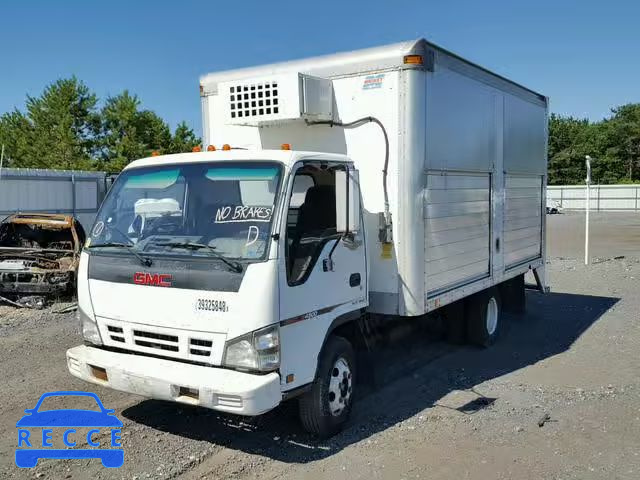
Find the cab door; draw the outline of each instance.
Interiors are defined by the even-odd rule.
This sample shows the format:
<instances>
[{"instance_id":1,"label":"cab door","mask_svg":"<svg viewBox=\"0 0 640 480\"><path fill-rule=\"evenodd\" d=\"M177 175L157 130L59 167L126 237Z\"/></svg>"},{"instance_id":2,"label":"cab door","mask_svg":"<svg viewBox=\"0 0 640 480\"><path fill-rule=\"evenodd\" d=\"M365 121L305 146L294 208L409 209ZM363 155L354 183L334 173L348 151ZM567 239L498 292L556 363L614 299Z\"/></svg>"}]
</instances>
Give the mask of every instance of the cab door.
<instances>
[{"instance_id":1,"label":"cab door","mask_svg":"<svg viewBox=\"0 0 640 480\"><path fill-rule=\"evenodd\" d=\"M281 374L284 391L314 381L317 358L332 323L355 318L368 304L366 249L360 204L358 173L351 164L328 164L324 162L304 161L292 171L286 201L287 213L281 227L279 266L280 323L281 331Z\"/></svg>"}]
</instances>

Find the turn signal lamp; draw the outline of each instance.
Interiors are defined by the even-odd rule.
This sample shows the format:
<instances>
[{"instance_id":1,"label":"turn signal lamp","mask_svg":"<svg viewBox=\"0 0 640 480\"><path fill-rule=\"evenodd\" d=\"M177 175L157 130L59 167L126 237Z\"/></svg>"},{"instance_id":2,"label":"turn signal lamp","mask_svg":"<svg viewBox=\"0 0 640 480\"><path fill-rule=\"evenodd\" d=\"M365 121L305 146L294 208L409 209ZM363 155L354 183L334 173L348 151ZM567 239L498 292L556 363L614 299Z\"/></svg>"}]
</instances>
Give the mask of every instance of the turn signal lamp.
<instances>
[{"instance_id":1,"label":"turn signal lamp","mask_svg":"<svg viewBox=\"0 0 640 480\"><path fill-rule=\"evenodd\" d=\"M213 145L208 145L207 150L208 151L216 151L216 147Z\"/></svg>"},{"instance_id":2,"label":"turn signal lamp","mask_svg":"<svg viewBox=\"0 0 640 480\"><path fill-rule=\"evenodd\" d=\"M423 59L422 55L408 55L404 56L404 64L418 65L422 65L423 63Z\"/></svg>"},{"instance_id":3,"label":"turn signal lamp","mask_svg":"<svg viewBox=\"0 0 640 480\"><path fill-rule=\"evenodd\" d=\"M192 152L201 152L201 147L199 145L192 147Z\"/></svg>"},{"instance_id":4,"label":"turn signal lamp","mask_svg":"<svg viewBox=\"0 0 640 480\"><path fill-rule=\"evenodd\" d=\"M222 148L224 151L228 151L231 150L231 146L228 144L224 144Z\"/></svg>"},{"instance_id":5,"label":"turn signal lamp","mask_svg":"<svg viewBox=\"0 0 640 480\"><path fill-rule=\"evenodd\" d=\"M281 146L281 150L291 150L291 144L287 143L283 143Z\"/></svg>"}]
</instances>

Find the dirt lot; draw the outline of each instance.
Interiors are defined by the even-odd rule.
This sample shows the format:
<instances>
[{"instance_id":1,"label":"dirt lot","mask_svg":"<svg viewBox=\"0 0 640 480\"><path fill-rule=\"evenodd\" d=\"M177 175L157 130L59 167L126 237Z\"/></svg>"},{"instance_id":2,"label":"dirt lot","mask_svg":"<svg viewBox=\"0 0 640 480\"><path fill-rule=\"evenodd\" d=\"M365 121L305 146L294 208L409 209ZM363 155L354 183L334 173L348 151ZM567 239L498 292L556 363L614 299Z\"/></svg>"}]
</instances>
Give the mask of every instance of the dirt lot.
<instances>
[{"instance_id":1,"label":"dirt lot","mask_svg":"<svg viewBox=\"0 0 640 480\"><path fill-rule=\"evenodd\" d=\"M622 255L640 257L640 214L615 212L592 212L590 224L590 258L609 258ZM584 259L584 247L585 213L568 212L564 214L547 216L548 226L547 246L549 259L560 257Z\"/></svg>"},{"instance_id":2,"label":"dirt lot","mask_svg":"<svg viewBox=\"0 0 640 480\"><path fill-rule=\"evenodd\" d=\"M354 414L346 431L328 441L318 441L301 432L294 408L290 404L260 418L243 419L179 405L156 402L82 383L66 373L64 351L80 342L73 315L0 308L0 478L241 478L458 479L640 479L640 295L640 214L594 214L594 264L584 268L580 215L548 216L550 258L549 273L553 294L528 293L528 314L508 318L508 329L499 343L488 350L451 346L426 333L379 351L375 367L378 371L375 386L369 386L356 404ZM13 464L17 420L45 391L66 389L93 390L123 421L124 466L118 470L105 470L98 461L42 460L34 470L18 470ZM547 414L550 419L541 428L537 422Z\"/></svg>"}]
</instances>

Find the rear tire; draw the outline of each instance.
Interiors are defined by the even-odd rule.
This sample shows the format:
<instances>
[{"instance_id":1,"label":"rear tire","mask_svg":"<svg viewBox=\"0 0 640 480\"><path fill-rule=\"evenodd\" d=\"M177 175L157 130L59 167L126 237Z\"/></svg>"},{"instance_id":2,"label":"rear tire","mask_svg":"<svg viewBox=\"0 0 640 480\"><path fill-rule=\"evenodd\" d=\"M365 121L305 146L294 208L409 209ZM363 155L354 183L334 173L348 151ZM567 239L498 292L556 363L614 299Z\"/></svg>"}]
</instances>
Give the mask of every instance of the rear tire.
<instances>
[{"instance_id":1,"label":"rear tire","mask_svg":"<svg viewBox=\"0 0 640 480\"><path fill-rule=\"evenodd\" d=\"M299 412L302 425L305 430L322 438L327 438L339 432L348 419L352 407L356 376L356 366L354 350L350 343L344 338L331 335L325 344L320 355L316 379L311 389L303 394L299 400Z\"/></svg>"},{"instance_id":2,"label":"rear tire","mask_svg":"<svg viewBox=\"0 0 640 480\"><path fill-rule=\"evenodd\" d=\"M493 287L484 291L478 293L470 297L467 301L466 309L467 336L469 343L485 348L493 344L498 337L502 328L501 302L499 292L497 288Z\"/></svg>"}]
</instances>

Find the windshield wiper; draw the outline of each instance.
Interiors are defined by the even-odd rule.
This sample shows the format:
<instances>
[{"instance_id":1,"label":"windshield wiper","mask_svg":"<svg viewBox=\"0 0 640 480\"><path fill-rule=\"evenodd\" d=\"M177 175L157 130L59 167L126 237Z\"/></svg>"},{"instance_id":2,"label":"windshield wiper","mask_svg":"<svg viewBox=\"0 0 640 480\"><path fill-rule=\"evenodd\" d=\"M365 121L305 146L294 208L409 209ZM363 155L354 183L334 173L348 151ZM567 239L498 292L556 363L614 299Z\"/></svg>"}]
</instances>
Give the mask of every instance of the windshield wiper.
<instances>
[{"instance_id":1,"label":"windshield wiper","mask_svg":"<svg viewBox=\"0 0 640 480\"><path fill-rule=\"evenodd\" d=\"M215 251L215 247L201 243L189 242L153 242L154 245L160 246L164 246L172 248L181 248L193 250L197 250L206 249L209 253L223 261L228 266L236 272L240 273L244 270L241 263L234 261Z\"/></svg>"},{"instance_id":2,"label":"windshield wiper","mask_svg":"<svg viewBox=\"0 0 640 480\"><path fill-rule=\"evenodd\" d=\"M130 244L119 242L106 242L108 243L94 244L89 246L89 248L104 247L114 247L125 248L140 261L143 266L150 267L153 263L151 259L143 256L136 252L135 248L135 244L131 243Z\"/></svg>"}]
</instances>

